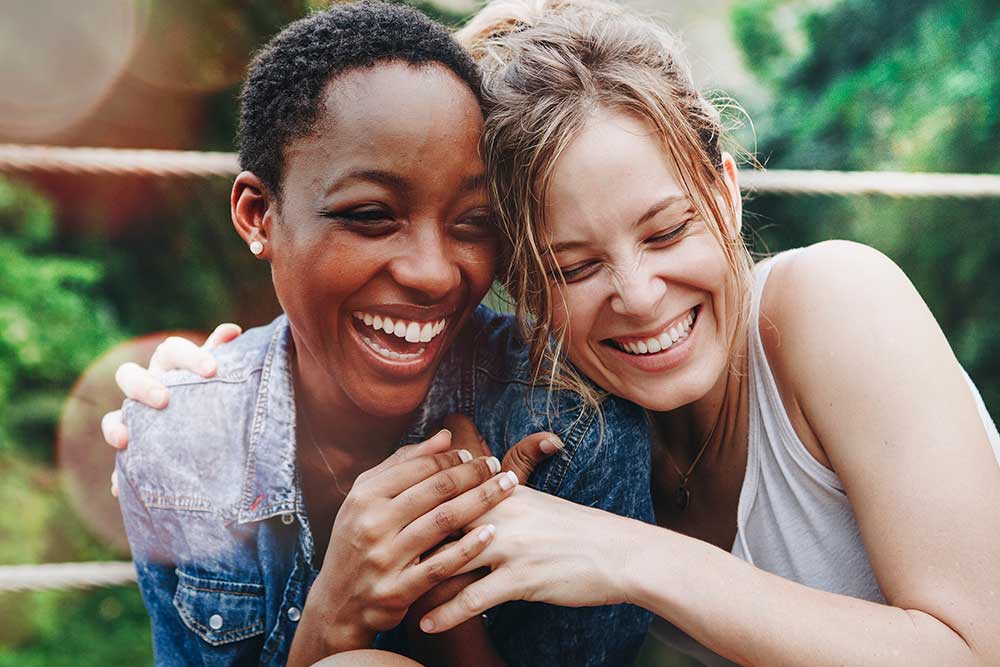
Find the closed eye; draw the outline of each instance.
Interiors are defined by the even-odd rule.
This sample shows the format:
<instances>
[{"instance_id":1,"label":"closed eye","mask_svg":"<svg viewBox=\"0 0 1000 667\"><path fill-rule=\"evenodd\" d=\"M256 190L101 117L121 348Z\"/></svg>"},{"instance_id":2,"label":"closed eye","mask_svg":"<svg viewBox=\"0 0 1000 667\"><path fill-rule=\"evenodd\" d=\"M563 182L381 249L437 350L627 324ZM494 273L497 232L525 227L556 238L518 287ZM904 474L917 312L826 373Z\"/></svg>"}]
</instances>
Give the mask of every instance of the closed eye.
<instances>
[{"instance_id":1,"label":"closed eye","mask_svg":"<svg viewBox=\"0 0 1000 667\"><path fill-rule=\"evenodd\" d=\"M338 222L347 229L365 236L384 236L399 228L399 222L393 218L393 214L389 209L379 206L364 206L342 211L319 211L322 217Z\"/></svg>"},{"instance_id":2,"label":"closed eye","mask_svg":"<svg viewBox=\"0 0 1000 667\"><path fill-rule=\"evenodd\" d=\"M585 262L585 263L564 268L560 267L549 273L551 278L557 280L561 280L565 283L577 282L585 279L594 274L599 267L599 263L595 261Z\"/></svg>"},{"instance_id":3,"label":"closed eye","mask_svg":"<svg viewBox=\"0 0 1000 667\"><path fill-rule=\"evenodd\" d=\"M665 245L681 237L689 226L689 221L685 221L669 230L645 239L645 243L652 245L659 246Z\"/></svg>"},{"instance_id":4,"label":"closed eye","mask_svg":"<svg viewBox=\"0 0 1000 667\"><path fill-rule=\"evenodd\" d=\"M482 208L471 211L460 218L454 224L455 234L464 240L475 241L493 237L497 231L495 219L489 209Z\"/></svg>"}]
</instances>

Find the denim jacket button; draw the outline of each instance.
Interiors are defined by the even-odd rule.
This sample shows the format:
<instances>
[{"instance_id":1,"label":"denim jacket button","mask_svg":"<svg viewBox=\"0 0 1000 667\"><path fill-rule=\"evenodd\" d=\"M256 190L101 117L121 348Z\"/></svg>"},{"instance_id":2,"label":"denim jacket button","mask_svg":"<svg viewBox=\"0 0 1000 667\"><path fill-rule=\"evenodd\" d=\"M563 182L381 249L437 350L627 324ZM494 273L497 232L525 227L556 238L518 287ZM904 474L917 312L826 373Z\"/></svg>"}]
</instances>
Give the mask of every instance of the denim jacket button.
<instances>
[{"instance_id":1,"label":"denim jacket button","mask_svg":"<svg viewBox=\"0 0 1000 667\"><path fill-rule=\"evenodd\" d=\"M288 609L287 614L288 619L292 622L298 622L301 617L301 613L298 608L293 606Z\"/></svg>"},{"instance_id":2,"label":"denim jacket button","mask_svg":"<svg viewBox=\"0 0 1000 667\"><path fill-rule=\"evenodd\" d=\"M223 618L218 614L213 614L209 619L209 627L213 630L218 630L222 628L223 624Z\"/></svg>"},{"instance_id":3,"label":"denim jacket button","mask_svg":"<svg viewBox=\"0 0 1000 667\"><path fill-rule=\"evenodd\" d=\"M280 517L283 524L286 525L290 525L294 522L295 518L292 513L283 513Z\"/></svg>"}]
</instances>

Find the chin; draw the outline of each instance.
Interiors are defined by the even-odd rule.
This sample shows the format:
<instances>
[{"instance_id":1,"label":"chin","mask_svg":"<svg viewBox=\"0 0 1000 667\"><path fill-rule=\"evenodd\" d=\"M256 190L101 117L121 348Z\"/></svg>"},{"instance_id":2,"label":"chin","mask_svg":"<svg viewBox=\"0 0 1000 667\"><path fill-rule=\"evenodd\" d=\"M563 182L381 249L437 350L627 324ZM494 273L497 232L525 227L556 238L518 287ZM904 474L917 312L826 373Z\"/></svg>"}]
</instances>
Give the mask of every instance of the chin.
<instances>
[{"instance_id":1,"label":"chin","mask_svg":"<svg viewBox=\"0 0 1000 667\"><path fill-rule=\"evenodd\" d=\"M357 391L348 391L353 403L364 413L376 417L391 419L406 417L416 411L424 400L429 390L429 383L413 387L405 387L369 384Z\"/></svg>"}]
</instances>

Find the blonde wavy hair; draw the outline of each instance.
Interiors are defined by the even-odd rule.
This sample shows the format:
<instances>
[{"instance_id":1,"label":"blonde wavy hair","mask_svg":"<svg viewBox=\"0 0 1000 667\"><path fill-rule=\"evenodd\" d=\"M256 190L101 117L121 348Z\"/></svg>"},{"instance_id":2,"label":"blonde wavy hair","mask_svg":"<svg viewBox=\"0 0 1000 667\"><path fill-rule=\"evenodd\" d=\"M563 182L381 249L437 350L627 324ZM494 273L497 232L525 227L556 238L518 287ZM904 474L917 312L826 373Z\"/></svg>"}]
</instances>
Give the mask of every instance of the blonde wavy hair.
<instances>
[{"instance_id":1,"label":"blonde wavy hair","mask_svg":"<svg viewBox=\"0 0 1000 667\"><path fill-rule=\"evenodd\" d=\"M657 130L664 149L673 162L682 187L724 251L733 279L738 305L731 343L745 326L752 259L735 223L739 208L723 177L722 145L724 130L719 110L695 89L670 34L653 21L604 0L497 0L484 7L456 36L482 70L485 123L482 145L493 200L506 242L501 280L514 302L515 312L530 349L536 375L546 373L551 386L573 390L597 407L603 394L564 361L564 330L555 330L552 316L554 299L562 297L561 282L549 278L553 268L544 230L546 196L554 165L597 108L621 112L646 120Z\"/></svg>"}]
</instances>

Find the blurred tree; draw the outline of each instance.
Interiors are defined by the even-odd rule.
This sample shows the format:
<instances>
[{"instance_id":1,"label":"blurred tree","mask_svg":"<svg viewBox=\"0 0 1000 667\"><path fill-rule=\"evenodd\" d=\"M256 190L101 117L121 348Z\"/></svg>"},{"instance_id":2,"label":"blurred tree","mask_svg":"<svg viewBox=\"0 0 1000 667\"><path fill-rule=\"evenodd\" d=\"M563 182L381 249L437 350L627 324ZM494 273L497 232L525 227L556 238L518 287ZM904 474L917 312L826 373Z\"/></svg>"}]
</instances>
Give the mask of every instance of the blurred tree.
<instances>
[{"instance_id":1,"label":"blurred tree","mask_svg":"<svg viewBox=\"0 0 1000 667\"><path fill-rule=\"evenodd\" d=\"M1000 48L1000 5L994 0L739 0L732 10L733 28L749 67L770 90L773 102L769 108L755 111L761 160L773 168L1000 173ZM993 416L1000 410L1000 279L1000 200L892 199L886 197L820 198L759 196L747 206L764 250L776 251L829 238L849 238L870 244L888 254L907 272L939 320L960 360L977 383Z\"/></svg>"},{"instance_id":2,"label":"blurred tree","mask_svg":"<svg viewBox=\"0 0 1000 667\"><path fill-rule=\"evenodd\" d=\"M67 388L95 357L120 338L121 333L109 303L97 290L103 271L97 262L60 254L51 205L34 191L0 180L0 343L0 404L5 408L0 416L0 447L7 449L16 441L22 449L33 451L40 458L48 458L52 441L52 427Z\"/></svg>"}]
</instances>

